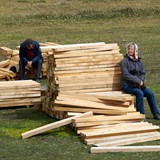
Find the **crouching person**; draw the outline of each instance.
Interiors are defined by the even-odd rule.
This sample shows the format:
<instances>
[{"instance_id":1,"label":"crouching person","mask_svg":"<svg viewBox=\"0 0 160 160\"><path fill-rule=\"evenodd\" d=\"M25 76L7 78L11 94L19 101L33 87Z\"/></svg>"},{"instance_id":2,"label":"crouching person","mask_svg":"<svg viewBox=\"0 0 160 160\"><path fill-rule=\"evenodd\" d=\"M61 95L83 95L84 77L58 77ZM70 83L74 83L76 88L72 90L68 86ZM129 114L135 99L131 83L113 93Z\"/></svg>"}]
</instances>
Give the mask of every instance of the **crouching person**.
<instances>
[{"instance_id":1,"label":"crouching person","mask_svg":"<svg viewBox=\"0 0 160 160\"><path fill-rule=\"evenodd\" d=\"M41 70L42 68L43 58L40 50L39 43L31 39L26 39L25 41L21 43L20 48L19 55L20 59L19 64L19 68L20 80L24 80L26 79L25 74L25 66L28 66L30 68L34 67L36 71L35 74L35 78L34 76L35 81L39 82Z\"/></svg>"}]
</instances>

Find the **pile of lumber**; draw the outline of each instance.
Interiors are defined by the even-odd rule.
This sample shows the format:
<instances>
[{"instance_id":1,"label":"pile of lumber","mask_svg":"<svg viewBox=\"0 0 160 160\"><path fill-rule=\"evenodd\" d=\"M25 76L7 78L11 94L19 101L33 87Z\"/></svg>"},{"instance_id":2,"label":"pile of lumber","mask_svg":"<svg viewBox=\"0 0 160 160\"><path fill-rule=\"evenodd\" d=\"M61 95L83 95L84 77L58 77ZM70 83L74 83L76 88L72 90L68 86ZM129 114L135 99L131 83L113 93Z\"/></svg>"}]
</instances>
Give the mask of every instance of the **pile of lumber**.
<instances>
[{"instance_id":1,"label":"pile of lumber","mask_svg":"<svg viewBox=\"0 0 160 160\"><path fill-rule=\"evenodd\" d=\"M115 43L111 44L106 44L103 42L99 42L97 43L74 44L68 45L59 45L54 47L52 52L48 52L48 72L47 76L48 80L48 92L46 108L45 109L47 113L52 112L55 104L55 100L57 97L58 93L67 94L83 93L115 91L120 90L120 78L121 74L120 70L119 63L122 60L123 56L120 52L119 46Z\"/></svg>"},{"instance_id":2,"label":"pile of lumber","mask_svg":"<svg viewBox=\"0 0 160 160\"><path fill-rule=\"evenodd\" d=\"M156 151L160 151L160 146L125 146L123 145L127 145L143 142L158 140L160 139L160 133L158 132L159 126L153 125L147 122L142 122L144 116L137 112L133 114L134 113L128 113L127 115L115 116L95 115L91 111L84 113L80 113L77 115L55 122L51 123L29 131L22 133L22 138L28 138L35 135L40 134L59 127L70 124L77 130L77 134L79 134L86 144L91 146L91 150L90 148L91 153L114 152L143 152Z\"/></svg>"},{"instance_id":3,"label":"pile of lumber","mask_svg":"<svg viewBox=\"0 0 160 160\"><path fill-rule=\"evenodd\" d=\"M40 83L34 82L36 81L28 80L24 80L22 81L18 80L16 81L6 81L0 82L0 107L12 107L33 105L36 103L41 103L41 98Z\"/></svg>"}]
</instances>

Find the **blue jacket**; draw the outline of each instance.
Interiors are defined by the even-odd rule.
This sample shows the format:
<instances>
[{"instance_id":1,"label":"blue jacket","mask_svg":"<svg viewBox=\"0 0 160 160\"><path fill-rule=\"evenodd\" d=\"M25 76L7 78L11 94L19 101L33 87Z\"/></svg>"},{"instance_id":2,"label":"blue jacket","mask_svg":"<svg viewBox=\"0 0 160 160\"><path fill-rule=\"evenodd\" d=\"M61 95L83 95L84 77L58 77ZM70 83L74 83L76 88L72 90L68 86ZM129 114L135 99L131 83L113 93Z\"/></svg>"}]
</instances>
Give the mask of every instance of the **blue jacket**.
<instances>
[{"instance_id":1,"label":"blue jacket","mask_svg":"<svg viewBox=\"0 0 160 160\"><path fill-rule=\"evenodd\" d=\"M123 86L130 85L138 85L136 86L140 85L141 81L145 82L145 70L143 65L139 57L136 61L135 59L135 61L132 59L126 54L126 55L123 59L120 64L122 76L121 77L121 85L123 89Z\"/></svg>"},{"instance_id":2,"label":"blue jacket","mask_svg":"<svg viewBox=\"0 0 160 160\"><path fill-rule=\"evenodd\" d=\"M39 43L35 41L33 41L34 48L33 51L34 58L32 59L32 63L34 64L37 63L41 58L43 62L43 58L40 50ZM20 60L21 60L25 63L29 62L28 61L26 57L27 51L25 47L25 42L22 42L20 46L20 49L19 54Z\"/></svg>"}]
</instances>

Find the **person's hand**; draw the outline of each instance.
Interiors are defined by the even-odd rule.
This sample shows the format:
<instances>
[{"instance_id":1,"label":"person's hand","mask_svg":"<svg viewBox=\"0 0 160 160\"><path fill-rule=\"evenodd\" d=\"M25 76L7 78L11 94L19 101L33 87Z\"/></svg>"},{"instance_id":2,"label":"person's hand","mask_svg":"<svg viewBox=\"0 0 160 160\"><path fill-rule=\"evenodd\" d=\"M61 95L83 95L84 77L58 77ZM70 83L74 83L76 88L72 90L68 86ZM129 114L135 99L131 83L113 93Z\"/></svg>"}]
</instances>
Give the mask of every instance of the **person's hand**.
<instances>
[{"instance_id":1,"label":"person's hand","mask_svg":"<svg viewBox=\"0 0 160 160\"><path fill-rule=\"evenodd\" d=\"M27 66L31 68L32 66L32 61L28 61L27 65L29 65Z\"/></svg>"},{"instance_id":2,"label":"person's hand","mask_svg":"<svg viewBox=\"0 0 160 160\"><path fill-rule=\"evenodd\" d=\"M140 86L143 86L144 84L143 80L142 82L141 80Z\"/></svg>"}]
</instances>

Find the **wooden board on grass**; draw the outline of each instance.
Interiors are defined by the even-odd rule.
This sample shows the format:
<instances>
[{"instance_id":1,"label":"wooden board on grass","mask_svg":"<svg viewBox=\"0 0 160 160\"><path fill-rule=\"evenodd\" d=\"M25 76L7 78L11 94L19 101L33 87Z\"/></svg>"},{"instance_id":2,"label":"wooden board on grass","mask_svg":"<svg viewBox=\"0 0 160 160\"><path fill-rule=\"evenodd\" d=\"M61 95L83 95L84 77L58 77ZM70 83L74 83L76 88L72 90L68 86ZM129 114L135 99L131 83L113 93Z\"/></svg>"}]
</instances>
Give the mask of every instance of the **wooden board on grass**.
<instances>
[{"instance_id":1,"label":"wooden board on grass","mask_svg":"<svg viewBox=\"0 0 160 160\"><path fill-rule=\"evenodd\" d=\"M68 118L52 123L46 125L32 130L22 133L22 138L26 138L42 133L52 129L56 128L72 123L72 120L80 117L88 116L92 116L93 114L92 112L89 112L82 114L72 117Z\"/></svg>"},{"instance_id":2,"label":"wooden board on grass","mask_svg":"<svg viewBox=\"0 0 160 160\"><path fill-rule=\"evenodd\" d=\"M114 147L91 147L91 153L99 153L114 152L159 152L160 150L160 146L158 145L156 146L130 146Z\"/></svg>"}]
</instances>

